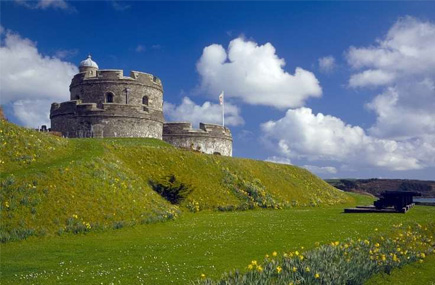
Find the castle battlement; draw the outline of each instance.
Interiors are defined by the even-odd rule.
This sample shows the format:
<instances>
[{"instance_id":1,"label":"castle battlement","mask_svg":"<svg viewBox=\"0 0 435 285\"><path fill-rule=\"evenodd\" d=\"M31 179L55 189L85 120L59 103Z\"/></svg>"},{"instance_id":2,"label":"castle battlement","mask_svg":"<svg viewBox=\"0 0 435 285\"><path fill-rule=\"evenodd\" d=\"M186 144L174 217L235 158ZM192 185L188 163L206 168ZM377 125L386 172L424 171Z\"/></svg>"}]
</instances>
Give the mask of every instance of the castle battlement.
<instances>
[{"instance_id":1,"label":"castle battlement","mask_svg":"<svg viewBox=\"0 0 435 285\"><path fill-rule=\"evenodd\" d=\"M102 69L100 70L93 70L81 72L75 75L71 83L70 88L74 87L81 84L92 84L105 83L109 81L123 82L131 84L139 84L161 89L163 88L161 80L158 77L151 74L137 71L131 71L129 76L124 76L124 71L117 69Z\"/></svg>"},{"instance_id":2,"label":"castle battlement","mask_svg":"<svg viewBox=\"0 0 435 285\"><path fill-rule=\"evenodd\" d=\"M165 122L163 128L163 132L164 136L174 135L175 136L201 136L221 138L228 139L232 141L232 137L231 133L229 129L220 125L214 124L199 123L199 129L194 129L191 123L187 122Z\"/></svg>"}]
</instances>

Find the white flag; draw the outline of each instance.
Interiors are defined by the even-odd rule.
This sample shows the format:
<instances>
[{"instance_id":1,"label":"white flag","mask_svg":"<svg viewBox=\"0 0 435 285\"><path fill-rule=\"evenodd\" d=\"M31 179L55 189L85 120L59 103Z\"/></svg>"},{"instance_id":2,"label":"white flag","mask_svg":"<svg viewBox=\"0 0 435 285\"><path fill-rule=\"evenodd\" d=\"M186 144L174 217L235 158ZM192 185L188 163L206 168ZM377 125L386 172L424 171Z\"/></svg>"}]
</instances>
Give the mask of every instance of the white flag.
<instances>
[{"instance_id":1,"label":"white flag","mask_svg":"<svg viewBox=\"0 0 435 285\"><path fill-rule=\"evenodd\" d=\"M223 105L224 101L224 93L223 90L219 96L219 99L220 105Z\"/></svg>"}]
</instances>

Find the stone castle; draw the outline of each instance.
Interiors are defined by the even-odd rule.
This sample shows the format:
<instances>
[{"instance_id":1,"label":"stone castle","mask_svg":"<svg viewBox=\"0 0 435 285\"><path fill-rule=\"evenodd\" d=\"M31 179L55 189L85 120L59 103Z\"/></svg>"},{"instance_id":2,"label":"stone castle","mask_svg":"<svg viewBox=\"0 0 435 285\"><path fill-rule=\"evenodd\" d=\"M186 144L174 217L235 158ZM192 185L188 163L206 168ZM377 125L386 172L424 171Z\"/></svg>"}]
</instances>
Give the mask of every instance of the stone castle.
<instances>
[{"instance_id":1,"label":"stone castle","mask_svg":"<svg viewBox=\"0 0 435 285\"><path fill-rule=\"evenodd\" d=\"M143 137L161 139L177 147L191 149L205 153L232 156L232 136L229 129L220 125L200 123L200 129L193 129L191 123L165 122L163 114L163 88L161 80L156 76L142 72L132 71L129 76L124 76L123 70L105 69L99 69L97 63L89 57L80 63L79 73L74 76L70 85L70 101L60 103L53 103L50 110L51 130L62 133L64 137L76 138L92 137L96 138L111 137Z\"/></svg>"}]
</instances>

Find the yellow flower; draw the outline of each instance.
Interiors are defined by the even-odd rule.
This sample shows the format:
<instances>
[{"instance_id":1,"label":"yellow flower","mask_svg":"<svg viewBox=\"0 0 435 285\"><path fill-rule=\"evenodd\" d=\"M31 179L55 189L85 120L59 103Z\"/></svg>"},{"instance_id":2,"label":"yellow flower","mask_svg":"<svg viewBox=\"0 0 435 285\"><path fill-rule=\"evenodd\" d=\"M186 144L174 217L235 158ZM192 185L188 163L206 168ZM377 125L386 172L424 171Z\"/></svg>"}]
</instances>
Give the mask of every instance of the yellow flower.
<instances>
[{"instance_id":1,"label":"yellow flower","mask_svg":"<svg viewBox=\"0 0 435 285\"><path fill-rule=\"evenodd\" d=\"M206 276L203 272L201 275L202 280L203 279L207 278L206 277Z\"/></svg>"},{"instance_id":2,"label":"yellow flower","mask_svg":"<svg viewBox=\"0 0 435 285\"><path fill-rule=\"evenodd\" d=\"M278 274L280 274L282 270L282 267L278 266L277 267L276 269Z\"/></svg>"},{"instance_id":3,"label":"yellow flower","mask_svg":"<svg viewBox=\"0 0 435 285\"><path fill-rule=\"evenodd\" d=\"M257 268L258 272L262 272L263 270L262 266L260 264Z\"/></svg>"},{"instance_id":4,"label":"yellow flower","mask_svg":"<svg viewBox=\"0 0 435 285\"><path fill-rule=\"evenodd\" d=\"M421 258L425 258L427 256L423 253L421 253L420 256Z\"/></svg>"},{"instance_id":5,"label":"yellow flower","mask_svg":"<svg viewBox=\"0 0 435 285\"><path fill-rule=\"evenodd\" d=\"M8 208L9 208L9 204L7 200L5 203L5 207Z\"/></svg>"},{"instance_id":6,"label":"yellow flower","mask_svg":"<svg viewBox=\"0 0 435 285\"><path fill-rule=\"evenodd\" d=\"M419 263L423 263L423 259L421 259L420 258Z\"/></svg>"},{"instance_id":7,"label":"yellow flower","mask_svg":"<svg viewBox=\"0 0 435 285\"><path fill-rule=\"evenodd\" d=\"M265 258L269 258L269 255L267 254L266 253Z\"/></svg>"},{"instance_id":8,"label":"yellow flower","mask_svg":"<svg viewBox=\"0 0 435 285\"><path fill-rule=\"evenodd\" d=\"M79 217L75 214L73 214L72 217L76 219Z\"/></svg>"},{"instance_id":9,"label":"yellow flower","mask_svg":"<svg viewBox=\"0 0 435 285\"><path fill-rule=\"evenodd\" d=\"M299 252L297 251L295 251L295 255L298 256L299 254Z\"/></svg>"},{"instance_id":10,"label":"yellow flower","mask_svg":"<svg viewBox=\"0 0 435 285\"><path fill-rule=\"evenodd\" d=\"M320 278L320 274L318 273L316 273L315 276L316 279Z\"/></svg>"},{"instance_id":11,"label":"yellow flower","mask_svg":"<svg viewBox=\"0 0 435 285\"><path fill-rule=\"evenodd\" d=\"M248 267L249 270L252 270L253 269L253 265L251 264L249 264Z\"/></svg>"},{"instance_id":12,"label":"yellow flower","mask_svg":"<svg viewBox=\"0 0 435 285\"><path fill-rule=\"evenodd\" d=\"M310 272L310 268L307 266L305 270L306 272Z\"/></svg>"},{"instance_id":13,"label":"yellow flower","mask_svg":"<svg viewBox=\"0 0 435 285\"><path fill-rule=\"evenodd\" d=\"M333 244L336 246L340 245L339 244L339 241L337 241Z\"/></svg>"},{"instance_id":14,"label":"yellow flower","mask_svg":"<svg viewBox=\"0 0 435 285\"><path fill-rule=\"evenodd\" d=\"M301 255L300 257L299 255L300 260L302 261L304 258L305 257Z\"/></svg>"},{"instance_id":15,"label":"yellow flower","mask_svg":"<svg viewBox=\"0 0 435 285\"><path fill-rule=\"evenodd\" d=\"M257 261L256 260L252 260L251 264L253 265L257 265Z\"/></svg>"},{"instance_id":16,"label":"yellow flower","mask_svg":"<svg viewBox=\"0 0 435 285\"><path fill-rule=\"evenodd\" d=\"M380 247L380 244L379 243L375 243L375 247Z\"/></svg>"},{"instance_id":17,"label":"yellow flower","mask_svg":"<svg viewBox=\"0 0 435 285\"><path fill-rule=\"evenodd\" d=\"M277 256L277 252L275 251L271 254L275 257Z\"/></svg>"},{"instance_id":18,"label":"yellow flower","mask_svg":"<svg viewBox=\"0 0 435 285\"><path fill-rule=\"evenodd\" d=\"M294 272L298 271L297 270L297 267L293 267L292 270Z\"/></svg>"}]
</instances>

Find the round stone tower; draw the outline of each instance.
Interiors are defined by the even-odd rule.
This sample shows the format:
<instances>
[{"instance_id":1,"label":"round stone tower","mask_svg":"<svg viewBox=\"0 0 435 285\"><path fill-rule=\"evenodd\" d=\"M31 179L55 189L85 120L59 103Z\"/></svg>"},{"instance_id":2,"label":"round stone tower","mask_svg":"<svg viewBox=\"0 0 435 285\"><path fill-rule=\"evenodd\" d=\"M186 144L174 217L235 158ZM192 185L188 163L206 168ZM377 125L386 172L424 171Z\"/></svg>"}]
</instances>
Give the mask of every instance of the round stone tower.
<instances>
[{"instance_id":1,"label":"round stone tower","mask_svg":"<svg viewBox=\"0 0 435 285\"><path fill-rule=\"evenodd\" d=\"M52 104L50 115L51 121L51 130L60 132L67 137L149 137L162 139L163 121L163 88L160 79L153 75L141 72L132 71L129 76L124 76L123 70L99 69L97 63L89 57L81 62L79 68L80 72L73 77L70 87L70 101Z\"/></svg>"}]
</instances>

